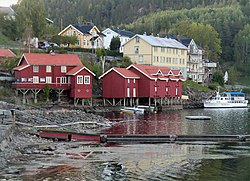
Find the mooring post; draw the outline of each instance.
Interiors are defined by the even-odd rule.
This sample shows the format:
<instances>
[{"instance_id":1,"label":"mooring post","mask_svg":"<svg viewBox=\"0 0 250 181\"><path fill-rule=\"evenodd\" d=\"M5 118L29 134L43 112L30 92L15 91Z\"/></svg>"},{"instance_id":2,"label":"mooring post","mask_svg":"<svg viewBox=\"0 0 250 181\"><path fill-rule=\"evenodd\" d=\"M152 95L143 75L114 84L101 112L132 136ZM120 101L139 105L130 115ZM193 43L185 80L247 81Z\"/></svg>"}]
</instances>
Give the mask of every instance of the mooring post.
<instances>
[{"instance_id":1,"label":"mooring post","mask_svg":"<svg viewBox=\"0 0 250 181\"><path fill-rule=\"evenodd\" d=\"M9 110L11 111L13 122L12 120L12 125L14 128L15 124L15 118L16 120L15 110L13 109Z\"/></svg>"}]
</instances>

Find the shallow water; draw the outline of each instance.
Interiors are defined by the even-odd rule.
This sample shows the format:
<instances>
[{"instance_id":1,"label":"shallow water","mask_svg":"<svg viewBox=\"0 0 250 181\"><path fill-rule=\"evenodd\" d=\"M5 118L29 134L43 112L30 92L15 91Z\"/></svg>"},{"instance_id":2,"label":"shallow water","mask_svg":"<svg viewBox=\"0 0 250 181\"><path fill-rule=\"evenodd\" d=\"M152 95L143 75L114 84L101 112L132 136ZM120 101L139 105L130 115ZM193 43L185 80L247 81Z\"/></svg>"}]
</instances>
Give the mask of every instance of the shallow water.
<instances>
[{"instance_id":1,"label":"shallow water","mask_svg":"<svg viewBox=\"0 0 250 181\"><path fill-rule=\"evenodd\" d=\"M137 180L157 180L184 181L188 180L221 181L235 181L233 180L246 181L250 179L250 142L229 143L207 142L193 142L157 144L137 144L117 145L95 146L85 146L80 143L69 142L69 143L60 142L56 143L57 151L52 155L29 155L30 159L25 161L18 165L14 164L8 166L12 170L16 169L20 172L12 173L8 173L8 170L0 171L0 178L9 178L19 180ZM103 131L106 133L139 134L185 134L189 135L198 134L234 134L241 135L250 134L249 109L195 109L191 110L171 111L163 113L144 115L125 115L118 113L110 113L105 116L110 118L115 124L109 129ZM212 120L187 120L184 116L210 116ZM119 120L117 123L113 120Z\"/></svg>"}]
</instances>

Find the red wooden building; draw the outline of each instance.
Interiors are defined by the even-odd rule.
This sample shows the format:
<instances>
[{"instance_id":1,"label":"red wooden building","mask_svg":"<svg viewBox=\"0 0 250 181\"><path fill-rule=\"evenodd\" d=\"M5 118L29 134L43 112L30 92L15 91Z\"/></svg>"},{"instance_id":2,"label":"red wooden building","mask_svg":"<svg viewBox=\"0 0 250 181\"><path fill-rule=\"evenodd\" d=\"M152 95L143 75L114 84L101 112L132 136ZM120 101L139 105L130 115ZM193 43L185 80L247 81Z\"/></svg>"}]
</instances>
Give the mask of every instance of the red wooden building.
<instances>
[{"instance_id":1,"label":"red wooden building","mask_svg":"<svg viewBox=\"0 0 250 181\"><path fill-rule=\"evenodd\" d=\"M104 100L114 99L112 103L110 102L111 105L115 105L118 98L118 104L123 97L125 106L126 99L130 99L129 100L130 105L138 104L139 99L146 98L149 100L149 106L151 103L151 99L153 99L154 103L167 104L173 99L180 99L182 95L182 84L183 78L182 74L180 70L171 70L170 68L164 67L141 65L133 64L126 68L113 68L109 70L98 78L103 78L103 96Z\"/></svg>"},{"instance_id":2,"label":"red wooden building","mask_svg":"<svg viewBox=\"0 0 250 181\"><path fill-rule=\"evenodd\" d=\"M125 105L126 98L137 98L138 96L138 81L140 78L139 76L131 71L124 68L112 68L99 77L99 79L102 79L102 92L104 100L109 101L109 99L112 99L112 103L108 102L112 105L116 105L117 104L115 99L119 99L118 104L123 99Z\"/></svg>"},{"instance_id":3,"label":"red wooden building","mask_svg":"<svg viewBox=\"0 0 250 181\"><path fill-rule=\"evenodd\" d=\"M16 56L11 50L7 49L0 49L0 62L1 62L7 58L14 57Z\"/></svg>"},{"instance_id":4,"label":"red wooden building","mask_svg":"<svg viewBox=\"0 0 250 181\"><path fill-rule=\"evenodd\" d=\"M81 98L84 103L84 99L92 99L92 83L94 74L82 64L78 56L74 54L44 54L24 53L14 70L15 81L12 85L16 90L17 94L20 91L23 95L23 101L25 104L25 96L28 92L32 92L34 95L34 102L37 102L37 96L40 91L44 89L46 85L57 92L59 101L62 94L65 94L69 97L74 99L75 105Z\"/></svg>"}]
</instances>

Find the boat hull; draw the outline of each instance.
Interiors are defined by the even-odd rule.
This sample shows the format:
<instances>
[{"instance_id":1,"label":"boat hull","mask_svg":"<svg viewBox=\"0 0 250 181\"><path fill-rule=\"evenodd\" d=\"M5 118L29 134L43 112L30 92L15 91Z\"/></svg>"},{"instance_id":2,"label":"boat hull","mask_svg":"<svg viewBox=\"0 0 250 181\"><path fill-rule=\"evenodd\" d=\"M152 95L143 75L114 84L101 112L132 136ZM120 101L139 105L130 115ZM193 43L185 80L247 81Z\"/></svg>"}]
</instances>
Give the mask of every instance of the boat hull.
<instances>
[{"instance_id":1,"label":"boat hull","mask_svg":"<svg viewBox=\"0 0 250 181\"><path fill-rule=\"evenodd\" d=\"M219 102L204 102L204 107L207 108L247 108L248 106L247 101L243 103L235 103Z\"/></svg>"}]
</instances>

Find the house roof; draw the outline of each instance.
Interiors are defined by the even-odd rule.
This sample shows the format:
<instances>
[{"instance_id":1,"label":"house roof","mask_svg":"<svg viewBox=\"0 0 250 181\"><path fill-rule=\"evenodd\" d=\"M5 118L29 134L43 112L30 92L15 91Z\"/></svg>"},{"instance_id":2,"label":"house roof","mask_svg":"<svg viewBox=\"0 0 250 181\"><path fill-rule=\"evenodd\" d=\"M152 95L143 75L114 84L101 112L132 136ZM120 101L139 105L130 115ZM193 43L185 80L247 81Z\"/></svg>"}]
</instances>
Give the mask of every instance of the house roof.
<instances>
[{"instance_id":1,"label":"house roof","mask_svg":"<svg viewBox=\"0 0 250 181\"><path fill-rule=\"evenodd\" d=\"M59 35L69 28L70 27L72 27L79 31L80 33L85 34L91 34L90 31L95 27L97 30L97 34L100 36L107 36L105 35L101 32L99 31L97 27L92 24L76 25L70 25L72 24L69 25L65 28L59 33L57 34Z\"/></svg>"},{"instance_id":2,"label":"house roof","mask_svg":"<svg viewBox=\"0 0 250 181\"><path fill-rule=\"evenodd\" d=\"M15 57L16 56L11 50L7 49L0 49L0 57Z\"/></svg>"},{"instance_id":3,"label":"house roof","mask_svg":"<svg viewBox=\"0 0 250 181\"><path fill-rule=\"evenodd\" d=\"M143 35L138 35L138 34L133 37L139 37L148 43L153 46L163 47L176 48L182 49L186 49L188 48L181 43L174 39L171 39L158 37Z\"/></svg>"},{"instance_id":4,"label":"house roof","mask_svg":"<svg viewBox=\"0 0 250 181\"><path fill-rule=\"evenodd\" d=\"M156 66L144 65L133 64L126 68L129 70L132 66L133 67L146 76L151 79L156 79L158 75L166 76L171 75L172 75L171 69L166 67L160 67Z\"/></svg>"},{"instance_id":5,"label":"house roof","mask_svg":"<svg viewBox=\"0 0 250 181\"><path fill-rule=\"evenodd\" d=\"M115 32L121 36L129 37L130 38L134 36L135 34L133 32L122 29L116 28L111 27L113 28L110 28L111 30Z\"/></svg>"},{"instance_id":6,"label":"house roof","mask_svg":"<svg viewBox=\"0 0 250 181\"><path fill-rule=\"evenodd\" d=\"M24 58L29 65L56 65L73 66L83 66L82 62L76 54L42 54L28 53L24 53L18 64L18 66L19 66L23 58Z\"/></svg>"},{"instance_id":7,"label":"house roof","mask_svg":"<svg viewBox=\"0 0 250 181\"><path fill-rule=\"evenodd\" d=\"M143 65L133 64L126 68L129 70L132 66L133 67L150 79L155 80L158 78L161 79L169 79L169 78L173 80L175 79L177 80L181 80L183 79L182 74L180 70L171 70L170 68L166 67L153 66L147 65Z\"/></svg>"},{"instance_id":8,"label":"house roof","mask_svg":"<svg viewBox=\"0 0 250 181\"><path fill-rule=\"evenodd\" d=\"M140 77L138 75L131 71L125 68L118 68L114 67L110 69L109 70L99 77L99 79L103 78L103 77L109 73L109 72L114 71L120 75L125 78L130 78L139 79Z\"/></svg>"},{"instance_id":9,"label":"house roof","mask_svg":"<svg viewBox=\"0 0 250 181\"><path fill-rule=\"evenodd\" d=\"M67 72L66 75L75 75L79 73L81 71L85 69L94 76L96 75L86 67L84 66L78 66L74 68Z\"/></svg>"}]
</instances>

